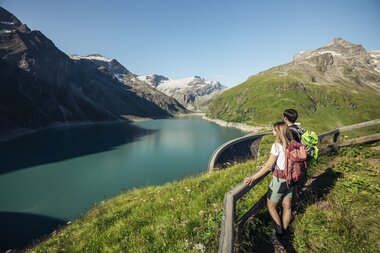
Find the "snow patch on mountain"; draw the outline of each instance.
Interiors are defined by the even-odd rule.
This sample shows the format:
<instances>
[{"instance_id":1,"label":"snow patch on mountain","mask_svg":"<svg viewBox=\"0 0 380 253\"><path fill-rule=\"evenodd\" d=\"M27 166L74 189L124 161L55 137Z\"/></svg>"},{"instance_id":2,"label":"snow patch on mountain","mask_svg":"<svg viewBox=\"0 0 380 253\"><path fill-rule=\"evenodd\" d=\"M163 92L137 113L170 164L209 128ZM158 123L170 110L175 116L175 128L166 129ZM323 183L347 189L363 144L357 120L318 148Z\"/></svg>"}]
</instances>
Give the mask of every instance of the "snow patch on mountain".
<instances>
[{"instance_id":1,"label":"snow patch on mountain","mask_svg":"<svg viewBox=\"0 0 380 253\"><path fill-rule=\"evenodd\" d=\"M343 55L334 51L328 50L325 50L321 51L317 51L315 52L311 55L305 58L309 58L314 57L317 55L327 54L327 53L332 55L333 56L341 56Z\"/></svg>"},{"instance_id":2,"label":"snow patch on mountain","mask_svg":"<svg viewBox=\"0 0 380 253\"><path fill-rule=\"evenodd\" d=\"M138 76L137 78L169 96L173 97L179 101L183 105L188 109L192 110L199 109L198 103L204 103L209 100L214 96L220 93L227 88L222 85L217 81L210 81L205 79L198 76L195 76L181 79L173 80L161 75L149 75L147 76Z\"/></svg>"},{"instance_id":3,"label":"snow patch on mountain","mask_svg":"<svg viewBox=\"0 0 380 253\"><path fill-rule=\"evenodd\" d=\"M86 56L82 56L75 54L71 55L69 55L71 59L78 60L84 59L91 60L103 61L107 62L111 62L113 59L105 57L99 54L91 54Z\"/></svg>"},{"instance_id":4,"label":"snow patch on mountain","mask_svg":"<svg viewBox=\"0 0 380 253\"><path fill-rule=\"evenodd\" d=\"M15 31L16 30L8 30L2 29L4 30L0 30L0 33L11 33Z\"/></svg>"},{"instance_id":5,"label":"snow patch on mountain","mask_svg":"<svg viewBox=\"0 0 380 253\"><path fill-rule=\"evenodd\" d=\"M10 25L14 25L15 23L14 22L0 21L1 24Z\"/></svg>"},{"instance_id":6,"label":"snow patch on mountain","mask_svg":"<svg viewBox=\"0 0 380 253\"><path fill-rule=\"evenodd\" d=\"M380 51L378 50L371 50L373 51L368 51L369 54L371 58L371 63L376 71L380 73Z\"/></svg>"}]
</instances>

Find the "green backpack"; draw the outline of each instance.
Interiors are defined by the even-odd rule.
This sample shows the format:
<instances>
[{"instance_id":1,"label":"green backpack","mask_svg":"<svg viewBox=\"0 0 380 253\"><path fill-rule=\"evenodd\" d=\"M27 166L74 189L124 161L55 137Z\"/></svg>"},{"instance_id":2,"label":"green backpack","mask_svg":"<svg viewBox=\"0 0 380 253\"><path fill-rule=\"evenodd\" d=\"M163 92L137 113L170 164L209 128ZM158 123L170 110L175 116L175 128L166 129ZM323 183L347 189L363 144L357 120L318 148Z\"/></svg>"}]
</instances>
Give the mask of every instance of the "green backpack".
<instances>
[{"instance_id":1,"label":"green backpack","mask_svg":"<svg viewBox=\"0 0 380 253\"><path fill-rule=\"evenodd\" d=\"M319 151L317 146L318 142L318 135L313 131L307 130L302 134L301 139L302 144L305 145L307 152L307 164L309 165L317 161L318 157L318 151Z\"/></svg>"}]
</instances>

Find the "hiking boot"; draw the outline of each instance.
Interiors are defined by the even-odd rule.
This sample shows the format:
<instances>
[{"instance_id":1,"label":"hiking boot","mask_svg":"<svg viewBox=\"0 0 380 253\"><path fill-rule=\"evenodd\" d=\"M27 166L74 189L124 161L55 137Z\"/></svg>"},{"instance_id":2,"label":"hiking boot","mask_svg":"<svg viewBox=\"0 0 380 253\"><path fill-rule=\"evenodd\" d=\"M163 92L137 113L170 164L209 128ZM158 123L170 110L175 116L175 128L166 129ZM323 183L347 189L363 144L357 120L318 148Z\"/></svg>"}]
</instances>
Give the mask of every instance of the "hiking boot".
<instances>
[{"instance_id":1,"label":"hiking boot","mask_svg":"<svg viewBox=\"0 0 380 253\"><path fill-rule=\"evenodd\" d=\"M291 230L287 229L283 229L282 232L283 237L286 239L290 239L292 238L292 234L293 234Z\"/></svg>"},{"instance_id":2,"label":"hiking boot","mask_svg":"<svg viewBox=\"0 0 380 253\"><path fill-rule=\"evenodd\" d=\"M281 250L285 250L285 247L282 241L283 240L281 234L279 234L275 233L277 234L273 234L270 236L270 240L274 247L279 249Z\"/></svg>"},{"instance_id":3,"label":"hiking boot","mask_svg":"<svg viewBox=\"0 0 380 253\"><path fill-rule=\"evenodd\" d=\"M279 241L285 248L289 246L291 238L291 234L287 231L283 231L283 233L281 234L277 234L277 237Z\"/></svg>"}]
</instances>

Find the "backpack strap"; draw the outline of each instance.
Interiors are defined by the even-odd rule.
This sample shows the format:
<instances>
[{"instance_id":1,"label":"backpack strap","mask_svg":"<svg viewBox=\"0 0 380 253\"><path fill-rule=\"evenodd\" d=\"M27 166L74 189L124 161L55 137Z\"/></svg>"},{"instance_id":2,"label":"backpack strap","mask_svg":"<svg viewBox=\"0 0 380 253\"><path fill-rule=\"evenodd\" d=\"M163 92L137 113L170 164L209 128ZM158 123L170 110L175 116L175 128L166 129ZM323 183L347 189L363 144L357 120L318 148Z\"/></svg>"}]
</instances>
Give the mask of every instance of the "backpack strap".
<instances>
[{"instance_id":1,"label":"backpack strap","mask_svg":"<svg viewBox=\"0 0 380 253\"><path fill-rule=\"evenodd\" d=\"M285 179L285 176L283 171L279 169L279 168L276 164L275 169L273 172L273 175L280 179Z\"/></svg>"},{"instance_id":2,"label":"backpack strap","mask_svg":"<svg viewBox=\"0 0 380 253\"><path fill-rule=\"evenodd\" d=\"M302 129L301 129L296 125L291 125L289 128L289 129L292 133L293 137L295 140L295 141L300 142L301 142L302 131L303 133Z\"/></svg>"}]
</instances>

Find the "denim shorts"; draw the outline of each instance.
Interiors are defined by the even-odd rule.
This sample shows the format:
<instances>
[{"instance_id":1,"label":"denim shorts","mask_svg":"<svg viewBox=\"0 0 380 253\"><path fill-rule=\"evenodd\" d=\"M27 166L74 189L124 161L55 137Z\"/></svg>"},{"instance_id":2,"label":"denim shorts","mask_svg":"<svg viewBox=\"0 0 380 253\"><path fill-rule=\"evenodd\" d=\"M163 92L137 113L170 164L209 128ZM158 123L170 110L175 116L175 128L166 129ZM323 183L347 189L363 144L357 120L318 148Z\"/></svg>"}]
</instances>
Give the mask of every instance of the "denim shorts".
<instances>
[{"instance_id":1,"label":"denim shorts","mask_svg":"<svg viewBox=\"0 0 380 253\"><path fill-rule=\"evenodd\" d=\"M273 176L269 186L269 189L267 195L267 199L271 200L272 202L277 203L279 202L282 196L286 197L287 198L292 198L293 190L293 186L290 186L289 189L285 179L281 179L274 176Z\"/></svg>"}]
</instances>

